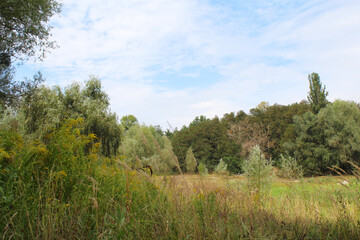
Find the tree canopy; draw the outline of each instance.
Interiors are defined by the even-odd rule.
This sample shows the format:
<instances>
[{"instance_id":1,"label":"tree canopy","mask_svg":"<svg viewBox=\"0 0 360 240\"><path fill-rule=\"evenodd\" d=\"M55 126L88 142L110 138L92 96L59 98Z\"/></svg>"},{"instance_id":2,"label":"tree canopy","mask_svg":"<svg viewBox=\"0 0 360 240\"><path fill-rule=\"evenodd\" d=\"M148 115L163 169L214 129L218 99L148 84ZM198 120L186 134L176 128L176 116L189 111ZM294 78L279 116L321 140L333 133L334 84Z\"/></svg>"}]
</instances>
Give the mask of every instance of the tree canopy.
<instances>
[{"instance_id":1,"label":"tree canopy","mask_svg":"<svg viewBox=\"0 0 360 240\"><path fill-rule=\"evenodd\" d=\"M12 104L16 98L20 96L19 92L22 86L30 82L15 83L13 80L14 70L11 63L15 60L23 60L36 55L39 59L44 59L46 51L55 47L55 42L50 40L50 33L51 27L48 23L49 19L55 14L60 12L61 8L61 4L54 0L39 0L35 1L27 0L1 0L0 4L0 78L1 82L0 87L0 105L7 106Z\"/></svg>"},{"instance_id":2,"label":"tree canopy","mask_svg":"<svg viewBox=\"0 0 360 240\"><path fill-rule=\"evenodd\" d=\"M35 1L25 0L2 0L0 3L0 32L1 36L0 41L0 52L2 55L2 63L9 61L9 57L20 58L34 56L39 52L39 57L43 58L47 49L55 47L55 42L49 40L51 27L47 24L50 18L55 14L60 12L61 6L56 0L39 0Z\"/></svg>"},{"instance_id":3,"label":"tree canopy","mask_svg":"<svg viewBox=\"0 0 360 240\"><path fill-rule=\"evenodd\" d=\"M306 175L319 175L330 172L329 167L336 165L346 170L350 167L346 161L360 162L360 108L353 102L349 102L338 100L333 103L328 105L317 114L310 112L295 118L296 133L297 135L294 146L294 154L304 169Z\"/></svg>"}]
</instances>

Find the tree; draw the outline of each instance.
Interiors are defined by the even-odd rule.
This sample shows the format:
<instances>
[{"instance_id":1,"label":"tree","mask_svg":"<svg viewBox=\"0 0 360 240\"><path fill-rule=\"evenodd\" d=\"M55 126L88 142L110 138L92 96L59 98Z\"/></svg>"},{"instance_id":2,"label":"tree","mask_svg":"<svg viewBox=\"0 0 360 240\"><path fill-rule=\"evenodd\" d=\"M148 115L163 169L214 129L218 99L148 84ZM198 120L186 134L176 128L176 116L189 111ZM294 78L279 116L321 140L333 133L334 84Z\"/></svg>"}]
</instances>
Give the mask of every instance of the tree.
<instances>
[{"instance_id":1,"label":"tree","mask_svg":"<svg viewBox=\"0 0 360 240\"><path fill-rule=\"evenodd\" d=\"M47 23L53 15L60 12L61 6L56 0L40 0L36 1L22 0L2 0L0 3L0 35L1 33L0 44L1 62L4 63L4 60L11 64L11 58L21 59L33 56L35 56L38 51L40 52L39 58L42 59L45 55L47 49L55 47L55 42L49 40L51 27Z\"/></svg>"},{"instance_id":2,"label":"tree","mask_svg":"<svg viewBox=\"0 0 360 240\"><path fill-rule=\"evenodd\" d=\"M238 146L227 137L227 123L221 121L216 117L212 119L208 119L202 116L203 117L196 117L194 121L188 127L184 127L179 131L175 131L171 139L174 148L174 152L178 158L181 168L186 170L185 158L186 160L186 152L191 145L194 155L198 161L206 165L206 167L212 172L218 163L219 159L229 157L237 157L240 150Z\"/></svg>"},{"instance_id":3,"label":"tree","mask_svg":"<svg viewBox=\"0 0 360 240\"><path fill-rule=\"evenodd\" d=\"M186 155L186 161L185 159L186 165L186 169L188 173L194 173L197 167L197 162L195 156L194 156L192 148L190 147L187 152Z\"/></svg>"},{"instance_id":4,"label":"tree","mask_svg":"<svg viewBox=\"0 0 360 240\"><path fill-rule=\"evenodd\" d=\"M53 15L60 12L61 6L56 0L39 0L35 1L25 0L2 0L0 3L0 76L1 83L0 90L0 100L2 105L5 105L16 96L19 86L12 82L14 70L11 65L14 60L23 60L38 55L40 60L44 58L47 50L55 47L55 42L49 40L51 27L47 23Z\"/></svg>"},{"instance_id":5,"label":"tree","mask_svg":"<svg viewBox=\"0 0 360 240\"><path fill-rule=\"evenodd\" d=\"M326 106L328 102L326 98L328 94L328 92L324 90L326 89L325 84L323 88L321 83L319 75L317 73L313 73L308 75L309 84L310 90L307 98L310 104L311 110L312 108L313 113L317 114L320 110L320 109L325 107Z\"/></svg>"},{"instance_id":6,"label":"tree","mask_svg":"<svg viewBox=\"0 0 360 240\"><path fill-rule=\"evenodd\" d=\"M254 146L258 146L265 152L269 155L269 149L273 144L270 138L268 125L267 126L261 122L256 122L252 121L250 117L245 119L245 120L230 126L230 130L228 132L229 136L242 148L242 152L244 156L248 155L254 147Z\"/></svg>"},{"instance_id":7,"label":"tree","mask_svg":"<svg viewBox=\"0 0 360 240\"><path fill-rule=\"evenodd\" d=\"M156 130L153 126L135 125L126 132L122 143L121 152L125 159L125 161L130 167L135 168L141 168L145 165L150 165L156 173L172 173L177 166L177 161L172 151L172 147L169 139L165 136L161 136Z\"/></svg>"},{"instance_id":8,"label":"tree","mask_svg":"<svg viewBox=\"0 0 360 240\"><path fill-rule=\"evenodd\" d=\"M136 117L132 115L125 115L127 116L123 116L120 121L121 121L122 126L125 128L125 131L129 130L132 127L137 124L138 124L138 121Z\"/></svg>"},{"instance_id":9,"label":"tree","mask_svg":"<svg viewBox=\"0 0 360 240\"><path fill-rule=\"evenodd\" d=\"M297 179L298 178L302 178L303 174L303 170L301 166L299 165L297 160L293 157L287 154L285 155L281 154L280 157L280 169L281 167L280 173L282 177L287 178Z\"/></svg>"},{"instance_id":10,"label":"tree","mask_svg":"<svg viewBox=\"0 0 360 240\"><path fill-rule=\"evenodd\" d=\"M323 174L330 172L329 168L335 165L349 171L349 166L345 161L353 161L356 163L360 163L360 109L355 103L338 100L333 103L329 104L316 115L311 112L308 112L302 116L296 117L295 122L297 137L294 146L294 155L302 166L306 175Z\"/></svg>"},{"instance_id":11,"label":"tree","mask_svg":"<svg viewBox=\"0 0 360 240\"><path fill-rule=\"evenodd\" d=\"M82 130L84 134L96 134L98 141L101 142L101 153L106 156L116 155L118 151L120 144L123 130L122 126L118 123L118 119L115 113L110 112L109 99L106 93L103 91L100 80L92 76L85 84L86 86L82 89L79 83L74 83L66 88L63 92L59 86L51 88L43 86L33 90L33 93L26 97L22 102L19 109L19 113L20 125L24 127L24 133L35 138L42 138L55 128L61 125L63 121L70 118L75 119L81 118L84 119L84 125Z\"/></svg>"}]
</instances>

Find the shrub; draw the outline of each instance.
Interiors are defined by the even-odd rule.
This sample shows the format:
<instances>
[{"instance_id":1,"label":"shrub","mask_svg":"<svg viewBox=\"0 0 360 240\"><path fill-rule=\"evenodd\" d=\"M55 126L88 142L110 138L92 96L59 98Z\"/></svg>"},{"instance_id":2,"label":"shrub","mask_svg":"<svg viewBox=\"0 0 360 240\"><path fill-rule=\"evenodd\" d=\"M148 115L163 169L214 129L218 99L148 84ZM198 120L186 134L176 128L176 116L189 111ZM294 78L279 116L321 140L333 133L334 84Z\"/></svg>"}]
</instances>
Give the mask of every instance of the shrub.
<instances>
[{"instance_id":1,"label":"shrub","mask_svg":"<svg viewBox=\"0 0 360 240\"><path fill-rule=\"evenodd\" d=\"M194 173L196 169L197 165L197 162L195 156L194 156L192 148L190 147L187 152L186 155L186 169L188 173Z\"/></svg>"},{"instance_id":2,"label":"shrub","mask_svg":"<svg viewBox=\"0 0 360 240\"><path fill-rule=\"evenodd\" d=\"M281 177L294 179L301 178L303 175L303 170L301 166L300 166L295 158L290 156L291 155L285 155L281 154L280 157L280 168L281 166L280 175Z\"/></svg>"},{"instance_id":3,"label":"shrub","mask_svg":"<svg viewBox=\"0 0 360 240\"><path fill-rule=\"evenodd\" d=\"M208 174L208 170L205 164L204 163L200 163L198 167L199 174L202 175L207 175Z\"/></svg>"},{"instance_id":4,"label":"shrub","mask_svg":"<svg viewBox=\"0 0 360 240\"><path fill-rule=\"evenodd\" d=\"M271 188L272 180L272 165L266 160L264 155L261 151L259 146L256 145L252 150L247 160L244 161L243 168L245 173L246 179L246 186L249 191L256 194L256 196L261 197L269 193Z\"/></svg>"},{"instance_id":5,"label":"shrub","mask_svg":"<svg viewBox=\"0 0 360 240\"><path fill-rule=\"evenodd\" d=\"M219 174L228 174L227 168L227 164L222 160L224 159L220 159L219 163L215 168L215 172Z\"/></svg>"}]
</instances>

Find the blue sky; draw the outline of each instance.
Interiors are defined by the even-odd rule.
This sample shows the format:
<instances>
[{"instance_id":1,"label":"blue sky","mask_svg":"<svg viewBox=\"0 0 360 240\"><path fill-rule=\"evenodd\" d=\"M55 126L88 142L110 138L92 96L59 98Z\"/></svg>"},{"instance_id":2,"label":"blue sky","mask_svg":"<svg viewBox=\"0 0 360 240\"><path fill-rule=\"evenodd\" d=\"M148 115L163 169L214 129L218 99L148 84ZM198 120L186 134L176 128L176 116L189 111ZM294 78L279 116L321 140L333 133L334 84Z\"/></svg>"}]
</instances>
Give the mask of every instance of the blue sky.
<instances>
[{"instance_id":1,"label":"blue sky","mask_svg":"<svg viewBox=\"0 0 360 240\"><path fill-rule=\"evenodd\" d=\"M318 72L328 91L330 100L341 99L360 102L360 0L313 0L309 1L263 0L246 1L166 0L131 1L107 0L64 0L62 13L52 19L51 23L54 27L52 33L59 47L48 54L43 62L28 61L18 68L16 78L20 80L25 76L30 77L39 69L47 79L46 84L65 86L75 81L84 82L91 74L101 78L105 90L111 98L111 109L121 117L128 114L134 114L144 124L161 125L164 129L168 128L167 121L176 128L189 124L196 116L221 117L226 113L253 108L262 101L281 104L289 104L306 99L308 88L307 75L312 72Z\"/></svg>"}]
</instances>

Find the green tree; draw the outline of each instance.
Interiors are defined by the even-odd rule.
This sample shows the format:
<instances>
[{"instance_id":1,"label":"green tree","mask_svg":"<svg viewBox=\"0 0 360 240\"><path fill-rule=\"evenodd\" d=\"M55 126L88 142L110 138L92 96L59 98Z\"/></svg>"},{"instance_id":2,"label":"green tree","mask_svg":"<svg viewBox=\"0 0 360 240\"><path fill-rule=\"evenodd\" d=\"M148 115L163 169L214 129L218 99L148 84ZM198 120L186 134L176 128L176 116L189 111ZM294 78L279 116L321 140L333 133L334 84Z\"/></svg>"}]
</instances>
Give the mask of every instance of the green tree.
<instances>
[{"instance_id":1,"label":"green tree","mask_svg":"<svg viewBox=\"0 0 360 240\"><path fill-rule=\"evenodd\" d=\"M55 14L60 12L61 6L56 0L40 0L36 1L24 0L2 0L0 3L0 32L1 36L0 41L0 52L2 55L1 59L2 63L7 62L11 62L11 58L21 59L34 56L39 52L39 58L43 58L47 49L56 47L54 41L49 41L51 27L47 24L50 18Z\"/></svg>"},{"instance_id":2,"label":"green tree","mask_svg":"<svg viewBox=\"0 0 360 240\"><path fill-rule=\"evenodd\" d=\"M192 147L194 155L198 161L204 163L209 170L213 171L221 158L230 157L234 156L238 157L240 150L238 146L227 136L227 131L228 131L226 122L220 121L218 117L212 119L208 119L204 117L198 117L187 127L183 127L180 131L175 131L171 139L174 148L174 152L178 158L182 169L186 169L185 161L186 157L186 152L190 146Z\"/></svg>"},{"instance_id":3,"label":"green tree","mask_svg":"<svg viewBox=\"0 0 360 240\"><path fill-rule=\"evenodd\" d=\"M330 172L328 168L335 165L344 169L348 170L350 166L345 162L350 160L356 163L360 163L360 108L353 102L349 102L338 100L333 103L329 104L316 115L310 112L306 113L301 117L296 117L295 121L297 137L294 146L295 150L294 153L299 162L303 167L306 175L323 174Z\"/></svg>"},{"instance_id":4,"label":"green tree","mask_svg":"<svg viewBox=\"0 0 360 240\"><path fill-rule=\"evenodd\" d=\"M96 134L98 141L101 142L101 153L107 156L116 155L120 145L123 129L119 123L115 113L110 112L109 98L102 88L100 80L94 77L90 77L83 89L79 83L74 83L62 90L58 85L51 88L43 86L35 90L32 94L25 98L20 107L18 117L21 123L20 126L24 126L24 133L33 138L43 138L48 133L61 124L65 120L70 118L74 119L83 118L84 122L83 133L88 134L92 133Z\"/></svg>"},{"instance_id":5,"label":"green tree","mask_svg":"<svg viewBox=\"0 0 360 240\"><path fill-rule=\"evenodd\" d=\"M281 154L280 157L280 165L281 169L280 173L282 177L295 179L300 178L303 176L303 170L301 166L300 166L295 158L287 154L285 155Z\"/></svg>"},{"instance_id":6,"label":"green tree","mask_svg":"<svg viewBox=\"0 0 360 240\"><path fill-rule=\"evenodd\" d=\"M126 132L122 143L121 152L125 159L125 161L130 167L135 168L141 168L145 165L150 165L156 173L165 173L167 174L173 172L177 165L176 159L172 151L172 147L170 141L166 136L162 136L156 131L155 127L151 126L139 125L135 125Z\"/></svg>"},{"instance_id":7,"label":"green tree","mask_svg":"<svg viewBox=\"0 0 360 240\"><path fill-rule=\"evenodd\" d=\"M194 173L197 167L197 162L195 156L194 156L192 148L191 147L187 150L186 157L186 161L185 159L186 165L186 169L188 173Z\"/></svg>"},{"instance_id":8,"label":"green tree","mask_svg":"<svg viewBox=\"0 0 360 240\"><path fill-rule=\"evenodd\" d=\"M18 96L18 92L21 85L13 82L13 77L14 69L11 64L15 60L23 60L36 55L41 59L45 58L45 53L50 49L55 47L55 42L49 40L51 27L47 24L50 18L55 14L60 12L61 6L56 0L40 0L36 1L24 0L2 0L0 4L0 78L1 82L0 87L0 97L1 105L8 105Z\"/></svg>"},{"instance_id":9,"label":"green tree","mask_svg":"<svg viewBox=\"0 0 360 240\"><path fill-rule=\"evenodd\" d=\"M132 127L137 124L138 124L138 121L136 117L132 115L126 115L121 118L121 123L122 125L125 129L125 131L129 130Z\"/></svg>"},{"instance_id":10,"label":"green tree","mask_svg":"<svg viewBox=\"0 0 360 240\"><path fill-rule=\"evenodd\" d=\"M316 73L312 73L308 75L309 85L310 90L307 98L310 104L311 110L312 108L313 113L317 114L320 110L320 109L325 107L326 106L328 102L326 98L328 94L328 92L324 89L326 89L325 84L323 88L321 83L319 75Z\"/></svg>"},{"instance_id":11,"label":"green tree","mask_svg":"<svg viewBox=\"0 0 360 240\"><path fill-rule=\"evenodd\" d=\"M206 175L208 174L208 170L205 164L201 162L198 167L199 174L202 175Z\"/></svg>"}]
</instances>

